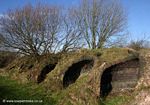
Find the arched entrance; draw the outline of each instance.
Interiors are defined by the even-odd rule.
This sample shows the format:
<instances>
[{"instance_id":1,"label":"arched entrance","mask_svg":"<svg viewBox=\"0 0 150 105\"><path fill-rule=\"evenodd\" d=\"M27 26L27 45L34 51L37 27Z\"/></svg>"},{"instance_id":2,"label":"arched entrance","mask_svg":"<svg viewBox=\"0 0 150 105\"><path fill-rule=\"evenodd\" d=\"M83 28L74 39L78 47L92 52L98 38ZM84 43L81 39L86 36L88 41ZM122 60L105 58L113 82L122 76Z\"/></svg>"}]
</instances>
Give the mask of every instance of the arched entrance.
<instances>
[{"instance_id":1,"label":"arched entrance","mask_svg":"<svg viewBox=\"0 0 150 105\"><path fill-rule=\"evenodd\" d=\"M47 65L42 69L40 74L37 79L37 83L42 83L40 82L44 81L44 79L45 79L47 74L53 70L55 68L56 64L50 64L48 65Z\"/></svg>"},{"instance_id":2,"label":"arched entrance","mask_svg":"<svg viewBox=\"0 0 150 105\"><path fill-rule=\"evenodd\" d=\"M108 96L111 93L120 92L120 89L128 90L133 89L136 85L140 75L140 71L139 70L140 66L139 59L137 58L135 59L134 59L124 62L122 62L118 64L113 65L105 69L103 73L102 74L100 82L100 97L106 98L104 97Z\"/></svg>"},{"instance_id":3,"label":"arched entrance","mask_svg":"<svg viewBox=\"0 0 150 105\"><path fill-rule=\"evenodd\" d=\"M100 97L105 97L106 96L111 92L112 88L112 82L111 84L112 80L112 73L110 69L112 68L109 68L105 70L102 75L101 80L101 85L100 89L101 89L100 93Z\"/></svg>"},{"instance_id":4,"label":"arched entrance","mask_svg":"<svg viewBox=\"0 0 150 105\"><path fill-rule=\"evenodd\" d=\"M85 72L90 70L91 69L92 69L94 62L94 60L92 59L90 60L83 60L76 63L72 64L72 66L68 68L68 69L65 73L64 77L63 78L63 86L64 88L69 86L69 85L73 83L77 80L80 75L81 72Z\"/></svg>"}]
</instances>

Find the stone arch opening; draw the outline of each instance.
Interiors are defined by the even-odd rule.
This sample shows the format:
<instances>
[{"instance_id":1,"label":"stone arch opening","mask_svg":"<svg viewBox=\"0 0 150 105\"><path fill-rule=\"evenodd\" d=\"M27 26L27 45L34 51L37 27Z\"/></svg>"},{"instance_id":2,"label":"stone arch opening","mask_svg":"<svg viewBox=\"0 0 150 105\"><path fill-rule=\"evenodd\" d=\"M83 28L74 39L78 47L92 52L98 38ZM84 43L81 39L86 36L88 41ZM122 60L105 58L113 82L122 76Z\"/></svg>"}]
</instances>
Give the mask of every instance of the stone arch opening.
<instances>
[{"instance_id":1,"label":"stone arch opening","mask_svg":"<svg viewBox=\"0 0 150 105\"><path fill-rule=\"evenodd\" d=\"M100 97L103 98L107 97L108 95L112 93L117 93L121 91L119 90L129 90L134 89L140 76L140 63L138 58L135 58L137 59L133 59L125 62L122 62L118 64L113 65L105 69L103 73L102 74L100 82Z\"/></svg>"},{"instance_id":2,"label":"stone arch opening","mask_svg":"<svg viewBox=\"0 0 150 105\"><path fill-rule=\"evenodd\" d=\"M39 75L37 79L37 83L42 83L40 82L44 81L44 79L45 79L47 74L53 70L55 68L56 64L51 64L47 65L42 69L40 74Z\"/></svg>"},{"instance_id":3,"label":"stone arch opening","mask_svg":"<svg viewBox=\"0 0 150 105\"><path fill-rule=\"evenodd\" d=\"M65 73L63 79L63 87L65 88L69 86L70 84L75 83L75 82L79 77L81 73L82 72L86 72L92 69L92 68L94 64L94 60L92 59L88 60L83 60L76 63L72 64L72 67L71 65Z\"/></svg>"},{"instance_id":4,"label":"stone arch opening","mask_svg":"<svg viewBox=\"0 0 150 105\"><path fill-rule=\"evenodd\" d=\"M105 97L106 96L111 92L112 88L112 82L111 84L112 80L112 73L110 69L112 68L109 68L105 70L102 75L101 79L101 83L100 87L101 85L100 90L101 88L100 93L100 97Z\"/></svg>"}]
</instances>

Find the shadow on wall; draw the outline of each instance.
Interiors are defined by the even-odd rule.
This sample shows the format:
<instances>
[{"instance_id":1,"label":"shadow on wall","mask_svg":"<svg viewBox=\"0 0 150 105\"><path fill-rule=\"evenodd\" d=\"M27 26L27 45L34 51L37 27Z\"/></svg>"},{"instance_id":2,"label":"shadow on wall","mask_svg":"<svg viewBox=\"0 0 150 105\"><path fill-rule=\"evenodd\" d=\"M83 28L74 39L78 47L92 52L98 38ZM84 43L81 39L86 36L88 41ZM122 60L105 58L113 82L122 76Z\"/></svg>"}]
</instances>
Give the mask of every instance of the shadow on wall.
<instances>
[{"instance_id":1,"label":"shadow on wall","mask_svg":"<svg viewBox=\"0 0 150 105\"><path fill-rule=\"evenodd\" d=\"M112 77L112 73L110 69L112 68L109 68L105 70L102 75L101 80L101 88L99 89L101 89L100 93L100 97L104 97L103 98L105 97L111 92L112 88L112 83L111 85Z\"/></svg>"},{"instance_id":2,"label":"shadow on wall","mask_svg":"<svg viewBox=\"0 0 150 105\"><path fill-rule=\"evenodd\" d=\"M50 64L48 65L47 65L42 69L40 74L37 79L37 83L42 83L40 82L44 81L44 79L45 79L47 74L53 70L55 68L56 64Z\"/></svg>"},{"instance_id":3,"label":"shadow on wall","mask_svg":"<svg viewBox=\"0 0 150 105\"><path fill-rule=\"evenodd\" d=\"M63 78L63 87L65 88L69 86L70 84L75 83L75 82L78 78L80 76L81 72L85 72L90 70L90 68L91 70L94 64L94 60L93 59L91 60L83 60L76 63L75 63L70 67L69 68L65 73L64 77Z\"/></svg>"},{"instance_id":4,"label":"shadow on wall","mask_svg":"<svg viewBox=\"0 0 150 105\"><path fill-rule=\"evenodd\" d=\"M133 59L128 61L113 65L110 67L105 69L101 77L100 86L100 97L102 98L106 98L110 93L111 92L120 92L120 89L133 89L135 87L140 76L140 69L139 71L140 66L139 59L137 58L135 59Z\"/></svg>"}]
</instances>

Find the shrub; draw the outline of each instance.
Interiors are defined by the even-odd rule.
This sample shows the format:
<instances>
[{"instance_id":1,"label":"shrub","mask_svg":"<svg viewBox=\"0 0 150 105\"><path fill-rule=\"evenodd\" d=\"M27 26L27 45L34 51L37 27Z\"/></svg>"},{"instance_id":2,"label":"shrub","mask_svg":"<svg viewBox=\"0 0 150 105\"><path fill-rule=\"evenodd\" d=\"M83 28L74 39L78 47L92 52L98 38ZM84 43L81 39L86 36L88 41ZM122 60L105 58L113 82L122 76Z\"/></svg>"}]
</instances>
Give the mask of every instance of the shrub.
<instances>
[{"instance_id":1,"label":"shrub","mask_svg":"<svg viewBox=\"0 0 150 105\"><path fill-rule=\"evenodd\" d=\"M17 54L17 53L14 52L2 51L0 53L0 68L4 68L5 67L9 64L16 58Z\"/></svg>"},{"instance_id":2,"label":"shrub","mask_svg":"<svg viewBox=\"0 0 150 105\"><path fill-rule=\"evenodd\" d=\"M145 40L138 40L136 41L131 41L128 45L128 47L138 51L139 50L145 48L150 48L150 42L149 42Z\"/></svg>"}]
</instances>

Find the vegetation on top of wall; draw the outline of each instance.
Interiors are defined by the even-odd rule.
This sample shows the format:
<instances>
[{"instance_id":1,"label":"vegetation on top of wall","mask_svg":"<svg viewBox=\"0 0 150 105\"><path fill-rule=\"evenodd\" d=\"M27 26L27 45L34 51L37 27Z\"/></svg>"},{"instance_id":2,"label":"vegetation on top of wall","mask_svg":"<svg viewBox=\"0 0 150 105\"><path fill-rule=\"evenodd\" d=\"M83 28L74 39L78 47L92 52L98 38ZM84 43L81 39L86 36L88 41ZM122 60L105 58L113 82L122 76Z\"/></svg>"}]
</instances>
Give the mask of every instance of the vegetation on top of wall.
<instances>
[{"instance_id":1,"label":"vegetation on top of wall","mask_svg":"<svg viewBox=\"0 0 150 105\"><path fill-rule=\"evenodd\" d=\"M5 67L9 65L7 64L9 64L17 57L17 53L13 52L5 51L0 51L0 68L4 68Z\"/></svg>"}]
</instances>

